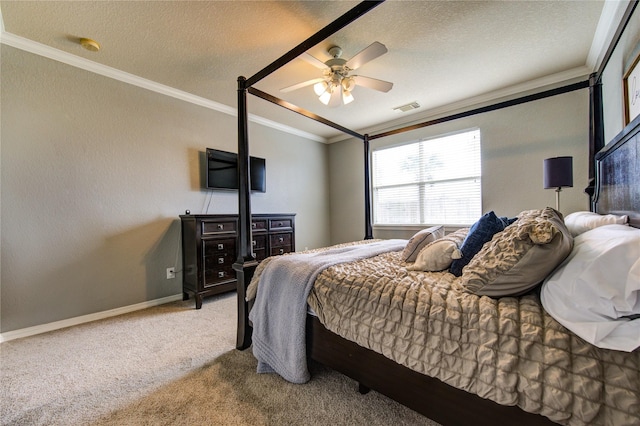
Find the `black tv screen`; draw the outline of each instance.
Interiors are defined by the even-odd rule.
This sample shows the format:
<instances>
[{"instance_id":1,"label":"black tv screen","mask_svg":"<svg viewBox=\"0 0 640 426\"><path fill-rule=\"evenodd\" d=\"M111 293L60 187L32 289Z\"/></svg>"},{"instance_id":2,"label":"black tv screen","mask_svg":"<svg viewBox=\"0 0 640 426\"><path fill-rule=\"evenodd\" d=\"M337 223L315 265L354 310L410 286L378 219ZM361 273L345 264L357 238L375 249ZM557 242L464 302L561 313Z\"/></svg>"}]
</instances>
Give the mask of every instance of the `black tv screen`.
<instances>
[{"instance_id":1,"label":"black tv screen","mask_svg":"<svg viewBox=\"0 0 640 426\"><path fill-rule=\"evenodd\" d=\"M266 160L263 158L254 157L250 157L250 187L252 191L261 192L266 192Z\"/></svg>"},{"instance_id":2,"label":"black tv screen","mask_svg":"<svg viewBox=\"0 0 640 426\"><path fill-rule=\"evenodd\" d=\"M207 172L206 187L210 189L222 189L231 190L238 189L238 161L237 154L219 150L207 148L206 152ZM265 159L256 157L250 157L250 190L258 192L266 192L266 163Z\"/></svg>"}]
</instances>

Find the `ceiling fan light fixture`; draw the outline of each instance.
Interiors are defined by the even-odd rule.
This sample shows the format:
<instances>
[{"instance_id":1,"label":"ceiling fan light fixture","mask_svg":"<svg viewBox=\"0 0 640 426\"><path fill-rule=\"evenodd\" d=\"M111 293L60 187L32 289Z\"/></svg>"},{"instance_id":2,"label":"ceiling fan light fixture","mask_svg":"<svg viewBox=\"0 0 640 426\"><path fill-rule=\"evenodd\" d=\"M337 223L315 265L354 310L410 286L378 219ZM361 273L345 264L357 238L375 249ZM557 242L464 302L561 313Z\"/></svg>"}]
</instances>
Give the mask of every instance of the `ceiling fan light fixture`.
<instances>
[{"instance_id":1,"label":"ceiling fan light fixture","mask_svg":"<svg viewBox=\"0 0 640 426\"><path fill-rule=\"evenodd\" d=\"M323 82L316 83L313 87L314 91L317 96L320 96L327 91L328 85L326 81L321 81Z\"/></svg>"},{"instance_id":2,"label":"ceiling fan light fixture","mask_svg":"<svg viewBox=\"0 0 640 426\"><path fill-rule=\"evenodd\" d=\"M351 103L354 99L354 98L349 90L344 90L343 93L343 102L345 105Z\"/></svg>"},{"instance_id":3,"label":"ceiling fan light fixture","mask_svg":"<svg viewBox=\"0 0 640 426\"><path fill-rule=\"evenodd\" d=\"M345 91L351 92L355 86L355 79L352 77L346 77L342 79L341 83Z\"/></svg>"},{"instance_id":4,"label":"ceiling fan light fixture","mask_svg":"<svg viewBox=\"0 0 640 426\"><path fill-rule=\"evenodd\" d=\"M329 101L331 97L331 91L329 90L327 90L319 96L319 100L325 105L328 105Z\"/></svg>"},{"instance_id":5,"label":"ceiling fan light fixture","mask_svg":"<svg viewBox=\"0 0 640 426\"><path fill-rule=\"evenodd\" d=\"M323 77L312 79L283 88L281 92L289 92L304 87L313 86L314 93L319 97L320 102L330 107L335 107L348 104L354 101L352 91L357 86L361 86L387 93L392 88L393 83L360 75L349 76L349 73L357 69L363 65L387 52L387 48L381 43L375 42L359 52L349 60L341 58L342 50L339 46L331 46L328 51L333 58L323 62L305 52L299 57L314 66L323 70Z\"/></svg>"}]
</instances>

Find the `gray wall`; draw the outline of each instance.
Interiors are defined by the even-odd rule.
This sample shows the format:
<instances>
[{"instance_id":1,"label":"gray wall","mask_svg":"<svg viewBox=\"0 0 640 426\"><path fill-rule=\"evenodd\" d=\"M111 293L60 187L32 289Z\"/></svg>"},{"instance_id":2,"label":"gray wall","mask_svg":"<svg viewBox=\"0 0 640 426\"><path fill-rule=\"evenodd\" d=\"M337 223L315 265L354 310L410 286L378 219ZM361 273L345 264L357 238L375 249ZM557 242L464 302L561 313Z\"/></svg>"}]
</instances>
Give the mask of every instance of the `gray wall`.
<instances>
[{"instance_id":1,"label":"gray wall","mask_svg":"<svg viewBox=\"0 0 640 426\"><path fill-rule=\"evenodd\" d=\"M180 273L175 280L165 280L165 268L180 263L178 215L184 212L237 213L236 194L201 191L200 160L205 147L235 151L236 121L233 117L103 77L0 44L1 88L0 167L0 332L5 332L103 311L179 294L181 289ZM542 189L542 159L559 155L574 155L574 187L562 191L562 212L588 209L588 199L582 192L587 180L588 96L584 90L375 141L374 146L392 144L474 127L482 129L483 209L511 216L525 209L554 205L554 191ZM364 237L362 144L351 139L328 146L250 123L251 154L267 158L268 193L253 195L254 212L296 212L296 246L300 250ZM640 16L637 12L604 74L606 140L611 140L623 127L622 76L638 52ZM406 236L376 230L376 237Z\"/></svg>"},{"instance_id":2,"label":"gray wall","mask_svg":"<svg viewBox=\"0 0 640 426\"><path fill-rule=\"evenodd\" d=\"M579 91L442 124L393 137L375 140L371 147L395 144L469 128L479 127L482 133L483 211L495 210L498 214L513 215L523 210L555 205L554 191L542 189L542 159L567 154L574 157L574 187L564 189L561 194L561 210L564 214L589 208L589 200L582 190L587 186L588 172L588 131L589 125L588 90ZM329 152L331 176L331 242L336 243L362 238L364 234L364 219L362 213L364 203L362 169L361 165L362 151L361 143L353 139L330 145ZM637 9L612 55L602 76L604 113L605 142L612 140L624 127L624 111L623 76L640 53L640 13ZM409 238L414 230L396 230L374 229L374 236L381 238ZM341 185L346 180L349 185Z\"/></svg>"},{"instance_id":3,"label":"gray wall","mask_svg":"<svg viewBox=\"0 0 640 426\"><path fill-rule=\"evenodd\" d=\"M1 44L1 226L0 331L6 332L181 294L180 272L174 280L166 280L165 269L181 263L179 214L184 212L237 213L237 194L201 191L200 161L206 146L236 152L236 118L104 77ZM252 206L255 213L296 213L296 247L320 247L329 244L328 159L326 145L250 123L251 154L267 159L267 193L253 196Z\"/></svg>"},{"instance_id":4,"label":"gray wall","mask_svg":"<svg viewBox=\"0 0 640 426\"><path fill-rule=\"evenodd\" d=\"M588 146L589 110L588 89L578 91L424 128L386 138L376 139L371 142L372 149L419 139L477 127L481 129L482 187L482 212L493 210L500 215L513 216L524 210L555 206L555 191L542 188L542 165L545 158L568 155L574 157L574 187L564 189L561 194L561 210L564 214L589 208L588 198L583 191L588 183ZM349 140L330 145L329 150L331 177L331 242L336 243L364 238L364 219L362 214L364 202L361 141ZM374 238L409 238L413 231L393 231L374 229Z\"/></svg>"}]
</instances>

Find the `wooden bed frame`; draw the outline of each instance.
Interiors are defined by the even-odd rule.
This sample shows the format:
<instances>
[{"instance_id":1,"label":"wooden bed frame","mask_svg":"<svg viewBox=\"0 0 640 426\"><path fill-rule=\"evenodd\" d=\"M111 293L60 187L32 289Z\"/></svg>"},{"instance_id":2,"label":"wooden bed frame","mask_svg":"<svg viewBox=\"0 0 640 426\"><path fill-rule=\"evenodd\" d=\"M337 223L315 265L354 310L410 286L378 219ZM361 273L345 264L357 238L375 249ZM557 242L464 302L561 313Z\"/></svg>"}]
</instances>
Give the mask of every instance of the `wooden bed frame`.
<instances>
[{"instance_id":1,"label":"wooden bed frame","mask_svg":"<svg viewBox=\"0 0 640 426\"><path fill-rule=\"evenodd\" d=\"M257 265L251 250L251 215L249 181L249 161L246 95L251 94L342 131L363 141L365 169L365 239L373 239L369 185L369 141L375 139L431 125L588 87L590 95L590 149L589 172L590 186L585 190L591 197L592 210L599 213L629 214L631 225L640 228L640 168L638 160L640 152L640 117L633 121L611 143L604 147L601 81L601 74L638 2L630 4L599 70L590 76L589 80L450 116L371 136L355 132L252 87L257 82L345 26L379 5L383 1L367 1L361 3L249 79L238 77L238 119L239 193L239 256L234 266L238 280L238 330L236 347L242 351L251 345L251 328L248 317L249 306L245 299L246 290ZM309 316L307 322L307 356L356 380L362 393L373 389L442 424L500 424L545 425L555 424L545 417L525 412L516 406L504 406L470 393L452 387L438 380L413 371L375 352L362 347L329 331L314 316Z\"/></svg>"}]
</instances>

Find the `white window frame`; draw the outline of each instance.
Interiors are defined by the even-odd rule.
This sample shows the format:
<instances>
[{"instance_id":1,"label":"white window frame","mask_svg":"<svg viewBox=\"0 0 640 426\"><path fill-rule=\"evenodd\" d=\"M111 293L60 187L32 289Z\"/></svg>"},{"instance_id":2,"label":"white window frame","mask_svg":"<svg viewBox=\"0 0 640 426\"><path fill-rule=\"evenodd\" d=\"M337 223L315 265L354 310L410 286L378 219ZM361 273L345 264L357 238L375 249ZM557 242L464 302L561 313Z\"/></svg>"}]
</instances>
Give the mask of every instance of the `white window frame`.
<instances>
[{"instance_id":1,"label":"white window frame","mask_svg":"<svg viewBox=\"0 0 640 426\"><path fill-rule=\"evenodd\" d=\"M419 229L427 225L442 224L452 228L471 225L482 213L482 195L481 190L482 182L481 159L481 133L479 128L473 128L412 141L396 145L380 147L373 150L371 155L372 165L372 174L371 178L373 215L374 227L378 229ZM476 136L478 140L476 151L477 158L472 158L473 164L468 175L456 175L452 177L444 177L427 180L423 174L426 169L422 167L413 173L413 180L402 181L402 178L397 182L385 185L377 182L376 171L377 173L376 157L377 153L390 149L415 147L420 151L419 155L423 155L422 147L426 144L433 143L449 143L457 137L462 135ZM426 216L424 196L427 186L453 184L457 184L470 183L469 193L472 201L476 203L468 207L466 220L449 221L445 212L441 218L430 218ZM411 190L414 202L414 214L418 217L417 221L395 223L378 221L379 210L378 199L379 190L400 190L404 188ZM405 217L404 220L410 220L409 216ZM388 174L385 180L389 181ZM415 195L416 187L418 191Z\"/></svg>"}]
</instances>

